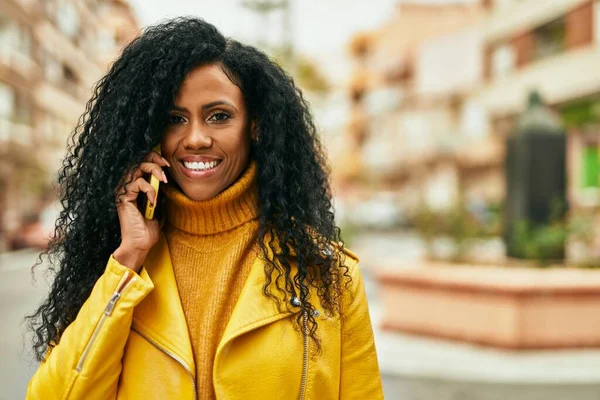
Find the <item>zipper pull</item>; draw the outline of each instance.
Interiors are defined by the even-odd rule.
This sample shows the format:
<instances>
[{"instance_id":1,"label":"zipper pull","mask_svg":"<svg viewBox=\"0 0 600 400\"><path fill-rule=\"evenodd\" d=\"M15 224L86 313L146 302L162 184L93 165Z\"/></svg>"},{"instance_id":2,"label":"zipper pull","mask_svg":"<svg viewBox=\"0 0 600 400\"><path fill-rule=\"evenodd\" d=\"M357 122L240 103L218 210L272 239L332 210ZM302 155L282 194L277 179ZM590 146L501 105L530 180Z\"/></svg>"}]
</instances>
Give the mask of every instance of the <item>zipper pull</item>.
<instances>
[{"instance_id":1,"label":"zipper pull","mask_svg":"<svg viewBox=\"0 0 600 400\"><path fill-rule=\"evenodd\" d=\"M107 305L104 312L105 315L109 316L111 315L116 303L120 297L120 293L116 292L112 295L112 296Z\"/></svg>"}]
</instances>

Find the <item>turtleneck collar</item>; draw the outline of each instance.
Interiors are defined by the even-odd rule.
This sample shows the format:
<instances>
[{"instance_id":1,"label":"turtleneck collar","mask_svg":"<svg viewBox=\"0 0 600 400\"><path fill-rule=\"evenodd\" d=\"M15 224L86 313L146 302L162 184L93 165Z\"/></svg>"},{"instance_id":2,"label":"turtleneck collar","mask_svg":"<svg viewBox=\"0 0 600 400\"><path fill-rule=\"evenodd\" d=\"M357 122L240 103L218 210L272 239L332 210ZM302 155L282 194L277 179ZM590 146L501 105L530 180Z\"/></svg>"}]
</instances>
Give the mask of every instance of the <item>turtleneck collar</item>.
<instances>
[{"instance_id":1,"label":"turtleneck collar","mask_svg":"<svg viewBox=\"0 0 600 400\"><path fill-rule=\"evenodd\" d=\"M171 184L161 185L162 192L166 195L165 204L167 215L167 223L175 228L188 233L198 235L208 235L230 230L242 225L247 222L259 218L259 205L258 190L256 180L256 173L257 167L255 162L251 161L243 174L229 187L215 197L205 201L196 201L189 198L177 187Z\"/></svg>"}]
</instances>

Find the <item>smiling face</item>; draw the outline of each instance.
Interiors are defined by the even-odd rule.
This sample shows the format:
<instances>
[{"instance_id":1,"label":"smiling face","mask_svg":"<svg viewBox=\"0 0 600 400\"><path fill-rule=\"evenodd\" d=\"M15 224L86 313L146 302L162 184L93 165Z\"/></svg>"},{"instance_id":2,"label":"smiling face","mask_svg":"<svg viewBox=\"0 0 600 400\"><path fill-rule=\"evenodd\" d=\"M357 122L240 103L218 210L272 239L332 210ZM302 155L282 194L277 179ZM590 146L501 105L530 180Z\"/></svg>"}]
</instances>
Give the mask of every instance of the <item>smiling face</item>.
<instances>
[{"instance_id":1,"label":"smiling face","mask_svg":"<svg viewBox=\"0 0 600 400\"><path fill-rule=\"evenodd\" d=\"M249 162L251 145L250 124L244 99L240 88L233 83L223 71L220 65L211 64L198 67L189 72L181 86L174 102L174 107L171 111L169 125L162 137L161 144L162 155L172 166L168 169L170 176L190 199L199 201L211 199L231 185L241 174Z\"/></svg>"}]
</instances>

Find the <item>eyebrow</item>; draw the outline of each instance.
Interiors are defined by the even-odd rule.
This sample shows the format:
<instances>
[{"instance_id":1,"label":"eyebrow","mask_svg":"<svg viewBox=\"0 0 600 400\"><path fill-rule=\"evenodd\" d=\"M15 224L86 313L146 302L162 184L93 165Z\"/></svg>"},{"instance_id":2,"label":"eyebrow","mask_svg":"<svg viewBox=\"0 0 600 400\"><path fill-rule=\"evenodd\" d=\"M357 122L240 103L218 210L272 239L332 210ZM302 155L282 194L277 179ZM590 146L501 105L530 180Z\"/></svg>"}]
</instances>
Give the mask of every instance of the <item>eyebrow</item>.
<instances>
[{"instance_id":1,"label":"eyebrow","mask_svg":"<svg viewBox=\"0 0 600 400\"><path fill-rule=\"evenodd\" d=\"M228 102L223 100L218 100L220 101L215 101L204 105L201 107L203 111L204 110L209 109L219 105L227 105L233 108L237 111L237 108L232 104ZM173 110L180 111L185 112L183 111L188 111L186 108L178 105L173 105Z\"/></svg>"}]
</instances>

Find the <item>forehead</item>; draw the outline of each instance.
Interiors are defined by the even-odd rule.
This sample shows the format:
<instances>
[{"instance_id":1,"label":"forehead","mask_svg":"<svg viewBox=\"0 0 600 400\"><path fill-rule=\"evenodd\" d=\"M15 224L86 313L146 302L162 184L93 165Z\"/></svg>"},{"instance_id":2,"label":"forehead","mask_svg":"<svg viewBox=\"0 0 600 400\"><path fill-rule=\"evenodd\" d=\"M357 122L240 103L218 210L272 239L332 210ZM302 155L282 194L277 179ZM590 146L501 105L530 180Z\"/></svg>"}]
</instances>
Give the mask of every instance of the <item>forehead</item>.
<instances>
[{"instance_id":1,"label":"forehead","mask_svg":"<svg viewBox=\"0 0 600 400\"><path fill-rule=\"evenodd\" d=\"M211 64L196 67L187 74L180 88L176 97L177 102L185 102L189 103L202 102L208 102L218 100L227 100L237 105L243 103L243 95L239 87L234 84L225 73L220 65Z\"/></svg>"}]
</instances>

